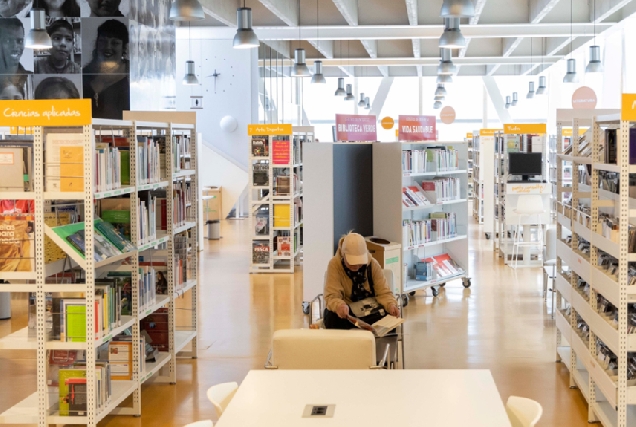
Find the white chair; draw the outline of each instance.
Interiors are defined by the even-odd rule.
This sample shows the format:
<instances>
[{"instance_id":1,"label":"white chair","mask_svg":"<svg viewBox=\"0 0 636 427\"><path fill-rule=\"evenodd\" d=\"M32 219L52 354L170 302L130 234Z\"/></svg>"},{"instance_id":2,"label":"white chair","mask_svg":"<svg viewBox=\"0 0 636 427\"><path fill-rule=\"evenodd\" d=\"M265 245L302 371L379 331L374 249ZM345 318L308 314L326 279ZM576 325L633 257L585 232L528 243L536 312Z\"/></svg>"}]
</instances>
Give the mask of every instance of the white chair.
<instances>
[{"instance_id":1,"label":"white chair","mask_svg":"<svg viewBox=\"0 0 636 427\"><path fill-rule=\"evenodd\" d=\"M513 247L513 258L515 261L515 268L518 266L519 248L526 248L537 247L542 254L543 250L543 232L542 215L546 213L543 203L543 199L541 195L519 195L516 208L512 211L517 215L517 228L514 236ZM533 241L531 235L527 236L529 241L525 241L524 237L521 232L522 226L535 225L537 228L537 239Z\"/></svg>"},{"instance_id":2,"label":"white chair","mask_svg":"<svg viewBox=\"0 0 636 427\"><path fill-rule=\"evenodd\" d=\"M183 427L213 427L213 422L210 420L200 420L202 421L197 421L186 425Z\"/></svg>"},{"instance_id":3,"label":"white chair","mask_svg":"<svg viewBox=\"0 0 636 427\"><path fill-rule=\"evenodd\" d=\"M214 406L217 412L219 417L220 417L229 404L231 400L236 392L238 388L238 384L235 382L230 382L228 383L223 383L215 385L209 388L207 392L207 396L210 401Z\"/></svg>"},{"instance_id":4,"label":"white chair","mask_svg":"<svg viewBox=\"0 0 636 427\"><path fill-rule=\"evenodd\" d=\"M549 228L546 232L546 243L543 259L543 291L544 301L546 300L548 288L548 279L551 283L550 291L552 292L552 306L554 309L554 303L555 295L554 286L556 278L556 235L557 233L555 228Z\"/></svg>"},{"instance_id":5,"label":"white chair","mask_svg":"<svg viewBox=\"0 0 636 427\"><path fill-rule=\"evenodd\" d=\"M531 399L513 396L510 396L506 404L506 411L510 420L512 427L534 427L542 416L543 410L542 406L537 402Z\"/></svg>"}]
</instances>

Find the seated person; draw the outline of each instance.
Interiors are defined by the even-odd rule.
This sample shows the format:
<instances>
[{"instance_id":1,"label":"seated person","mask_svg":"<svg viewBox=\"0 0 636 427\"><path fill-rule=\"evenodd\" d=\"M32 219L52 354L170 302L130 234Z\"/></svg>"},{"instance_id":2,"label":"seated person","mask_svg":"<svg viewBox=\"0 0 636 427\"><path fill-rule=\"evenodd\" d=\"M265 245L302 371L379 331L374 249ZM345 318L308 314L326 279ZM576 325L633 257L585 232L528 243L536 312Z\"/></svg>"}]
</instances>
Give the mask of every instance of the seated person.
<instances>
[{"instance_id":1,"label":"seated person","mask_svg":"<svg viewBox=\"0 0 636 427\"><path fill-rule=\"evenodd\" d=\"M368 252L364 238L359 234L350 232L340 240L338 249L328 266L324 292L324 296L326 307L324 314L324 326L328 329L351 329L356 327L350 319L352 316L371 325L389 314L399 318L400 313L397 302L388 285L379 263Z\"/></svg>"}]
</instances>

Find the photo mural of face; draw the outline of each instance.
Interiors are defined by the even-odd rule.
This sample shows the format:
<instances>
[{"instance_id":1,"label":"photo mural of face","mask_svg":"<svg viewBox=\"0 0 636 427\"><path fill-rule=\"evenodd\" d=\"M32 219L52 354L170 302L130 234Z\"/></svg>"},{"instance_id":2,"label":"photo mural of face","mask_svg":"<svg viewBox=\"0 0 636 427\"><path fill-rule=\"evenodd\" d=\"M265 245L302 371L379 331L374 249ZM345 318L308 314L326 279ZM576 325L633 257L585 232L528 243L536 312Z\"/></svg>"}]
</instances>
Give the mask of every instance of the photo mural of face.
<instances>
[{"instance_id":1,"label":"photo mural of face","mask_svg":"<svg viewBox=\"0 0 636 427\"><path fill-rule=\"evenodd\" d=\"M4 99L31 99L32 88L33 52L25 50L25 34L30 28L29 18L21 18L13 17L11 18L0 18L0 96Z\"/></svg>"}]
</instances>

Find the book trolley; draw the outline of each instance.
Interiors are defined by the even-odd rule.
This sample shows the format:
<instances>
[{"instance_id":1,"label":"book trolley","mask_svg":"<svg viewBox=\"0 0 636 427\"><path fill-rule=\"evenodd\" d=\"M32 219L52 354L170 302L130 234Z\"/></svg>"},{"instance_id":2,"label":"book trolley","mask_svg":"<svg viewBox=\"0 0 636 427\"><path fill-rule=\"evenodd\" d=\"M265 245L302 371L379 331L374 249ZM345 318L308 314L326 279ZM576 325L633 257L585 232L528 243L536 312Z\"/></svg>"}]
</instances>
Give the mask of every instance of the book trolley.
<instances>
[{"instance_id":1,"label":"book trolley","mask_svg":"<svg viewBox=\"0 0 636 427\"><path fill-rule=\"evenodd\" d=\"M625 427L636 422L636 387L633 368L636 345L632 317L636 291L633 284L633 264L635 260L633 242L634 231L630 221L635 215L636 201L631 197L629 175L636 172L630 146L634 143L630 132L636 118L631 114L634 95L623 95L623 113L613 110L558 110L557 115L557 141L561 141L566 127L572 128L572 135L580 135L583 126L592 128L582 137L573 139L570 147L558 146L559 158L572 165L572 187L559 186L559 199L557 203L557 267L556 288L557 361L564 362L570 373L570 388L579 388L589 407L588 422L600 422L606 427Z\"/></svg>"},{"instance_id":2,"label":"book trolley","mask_svg":"<svg viewBox=\"0 0 636 427\"><path fill-rule=\"evenodd\" d=\"M253 124L248 126L249 141L249 204L251 213L252 247L250 269L250 273L293 273L296 265L300 265L302 261L303 224L302 149L304 143L313 142L314 128L307 126L292 127L288 124Z\"/></svg>"},{"instance_id":3,"label":"book trolley","mask_svg":"<svg viewBox=\"0 0 636 427\"><path fill-rule=\"evenodd\" d=\"M196 207L197 177L196 126L191 124L157 123L90 119L90 101L86 102L86 115L74 122L67 120L51 126L34 126L32 143L33 165L33 192L0 192L1 200L34 200L32 271L0 271L0 292L29 292L35 299L33 332L28 327L0 338L0 350L31 350L37 353L37 391L10 408L0 408L0 424L78 424L94 426L107 415L141 415L141 385L149 380L173 384L177 382L176 364L177 354L195 358L197 353L197 211ZM119 234L111 236L98 217L101 202L116 197L130 201L130 238L125 249L103 258L103 236L116 241ZM96 162L96 142L111 138L127 146L130 168L129 183L110 183L106 190L96 191L100 178L97 173L102 164ZM119 304L125 291L107 305L106 297L97 299L98 283L106 272L129 274L129 313L125 314ZM78 351L85 356L77 366L85 378L69 378L63 383L61 373L58 386L51 382L53 351ZM138 216L143 213L139 203L157 192L166 192L166 216L165 229L148 230L148 222ZM74 295L81 295L82 333L71 332L71 311L56 313L50 306L50 293L65 298ZM79 204L83 222L61 226L50 226L45 223L45 214L61 204ZM131 338L129 365L100 361L100 348L111 348L123 332ZM165 347L153 350L154 357L147 361L147 348L143 346L142 327L148 320L162 323L162 333L167 334ZM141 154L140 141L160 141L166 154L152 159L160 174L147 179L145 172L152 168ZM159 258L166 271L165 289L155 289L155 275L147 281L148 264L153 267ZM60 146L60 159L58 164L49 155L55 150L51 144L60 134L75 143L71 150ZM78 271L84 278L70 283L51 283L48 278ZM74 240L65 238L71 231L84 231L84 253L71 245ZM55 318L66 315L66 339L54 336ZM53 243L63 251L64 259L46 262ZM177 316L177 300L187 293L191 296L186 308ZM188 187L188 196L179 200L170 196L179 193L178 186ZM132 396L132 407L119 405ZM69 387L69 394L62 398L62 386ZM123 375L116 368L128 368L129 376ZM180 146L183 151L170 153L174 146ZM61 184L58 190L54 184L58 179Z\"/></svg>"},{"instance_id":4,"label":"book trolley","mask_svg":"<svg viewBox=\"0 0 636 427\"><path fill-rule=\"evenodd\" d=\"M401 280L396 282L402 285L400 292L404 301L417 290L429 288L436 297L440 287L453 280L462 280L464 287L470 287L467 230L468 226L467 171L467 144L463 142L431 142L389 143L373 143L373 212L374 234L388 240L401 243L403 270ZM416 264L435 257L450 259L458 266L453 273L443 276L429 270L426 280L417 279ZM437 192L441 187L431 187L431 192L425 192L429 204L421 203L415 206L406 206L403 201L403 192L410 187L429 188L424 183L451 182L453 186L450 193ZM449 162L437 161L432 153L441 147L455 155L454 160ZM427 149L431 150L427 159L423 161ZM421 156L419 161L415 160L416 155Z\"/></svg>"}]
</instances>

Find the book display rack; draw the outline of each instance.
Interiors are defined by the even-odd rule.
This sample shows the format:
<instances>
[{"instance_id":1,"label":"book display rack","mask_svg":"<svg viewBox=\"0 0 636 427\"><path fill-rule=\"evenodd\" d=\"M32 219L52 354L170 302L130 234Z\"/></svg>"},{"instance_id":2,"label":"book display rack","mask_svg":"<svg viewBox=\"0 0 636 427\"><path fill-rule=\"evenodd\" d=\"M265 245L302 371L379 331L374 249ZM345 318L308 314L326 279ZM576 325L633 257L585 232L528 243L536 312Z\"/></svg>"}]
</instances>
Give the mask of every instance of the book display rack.
<instances>
[{"instance_id":1,"label":"book display rack","mask_svg":"<svg viewBox=\"0 0 636 427\"><path fill-rule=\"evenodd\" d=\"M581 135L565 147L558 147L559 158L572 165L572 188L560 186L557 217L557 267L556 290L557 360L563 362L570 372L570 386L579 388L589 407L588 422L600 422L606 427L625 427L636 422L636 379L633 368L636 345L633 323L634 277L634 230L632 224L636 206L629 177L636 169L630 156L633 142L630 129L635 122L623 120L617 110L557 110L557 141L562 139L565 127L571 127L573 135ZM583 134L579 131L584 126L591 130Z\"/></svg>"},{"instance_id":2,"label":"book display rack","mask_svg":"<svg viewBox=\"0 0 636 427\"><path fill-rule=\"evenodd\" d=\"M293 127L289 125L259 125L248 126L250 167L249 190L249 204L251 212L252 247L250 273L293 273L296 265L301 265L303 253L303 167L302 156L303 144L313 142L314 132L313 127Z\"/></svg>"},{"instance_id":3,"label":"book display rack","mask_svg":"<svg viewBox=\"0 0 636 427\"><path fill-rule=\"evenodd\" d=\"M462 280L465 287L469 287L471 283L468 274L468 242L467 238L468 216L467 179L468 152L466 143L432 142L422 143L373 143L373 230L375 235L402 245L404 270L400 281L402 298L420 289L430 288L435 297L440 287L453 280Z\"/></svg>"},{"instance_id":4,"label":"book display rack","mask_svg":"<svg viewBox=\"0 0 636 427\"><path fill-rule=\"evenodd\" d=\"M30 146L33 185L31 191L0 191L3 207L32 203L27 225L22 216L3 216L2 229L18 231L11 240L0 242L0 292L29 292L29 326L0 339L0 350L34 350L37 358L37 391L10 408L0 408L0 424L78 424L94 426L107 415L141 415L141 385L149 380L174 384L177 380L176 354L197 357L197 207L197 168L196 127L191 124L158 123L94 119L91 125L71 127L35 127ZM190 315L176 315L177 298L190 294L187 308L179 311ZM120 406L129 396L132 406ZM21 247L12 253L11 245ZM18 252L19 265L14 264Z\"/></svg>"}]
</instances>

